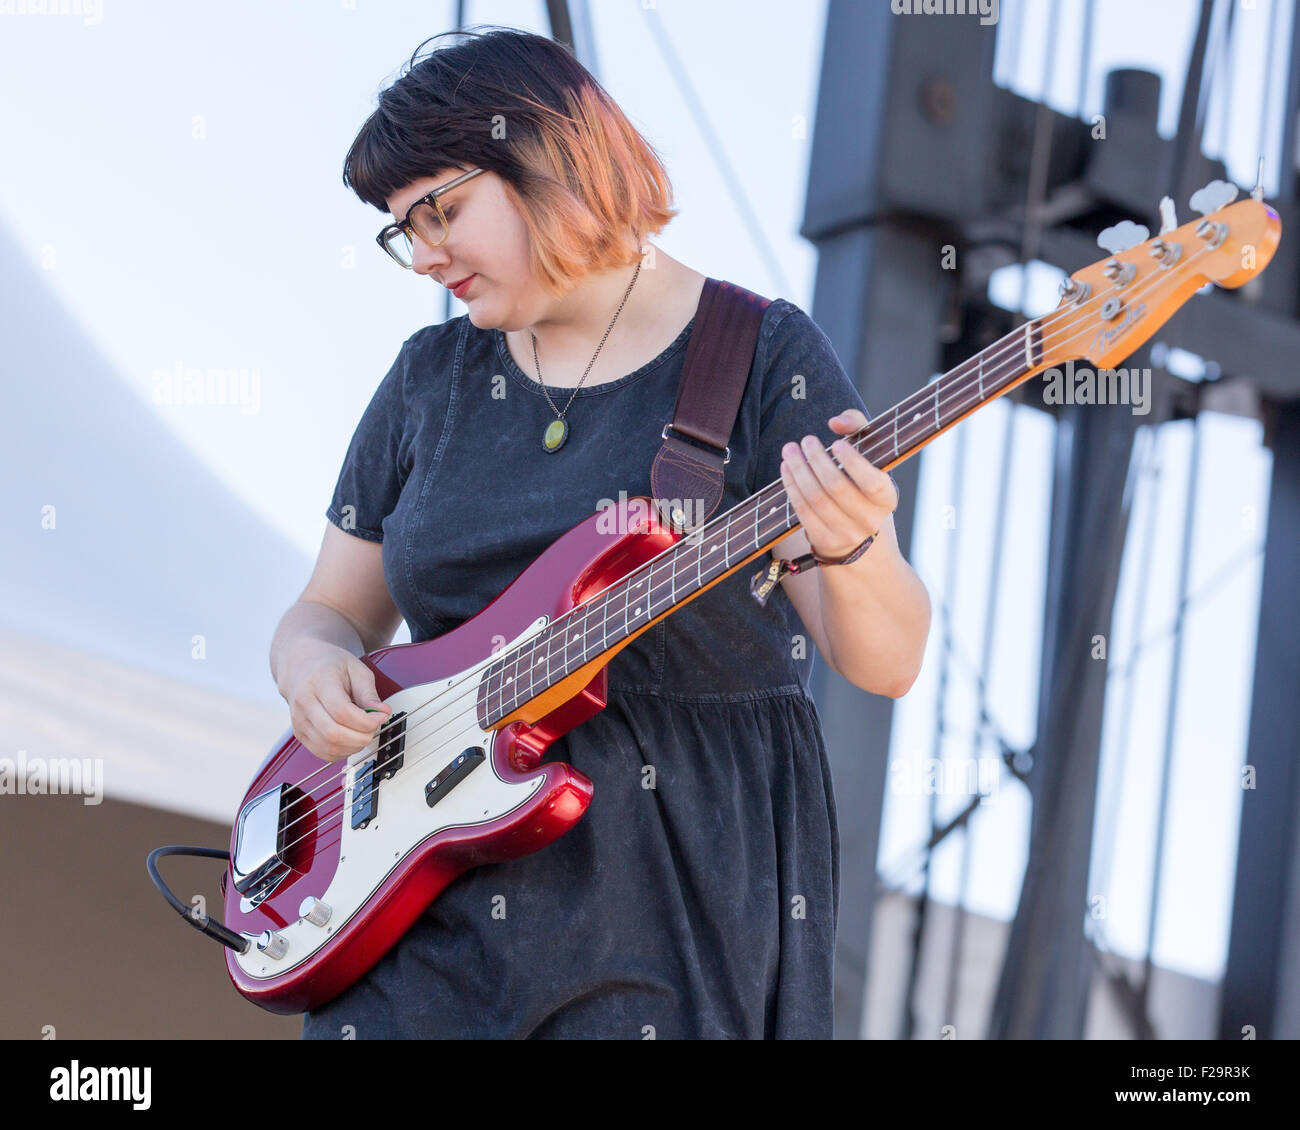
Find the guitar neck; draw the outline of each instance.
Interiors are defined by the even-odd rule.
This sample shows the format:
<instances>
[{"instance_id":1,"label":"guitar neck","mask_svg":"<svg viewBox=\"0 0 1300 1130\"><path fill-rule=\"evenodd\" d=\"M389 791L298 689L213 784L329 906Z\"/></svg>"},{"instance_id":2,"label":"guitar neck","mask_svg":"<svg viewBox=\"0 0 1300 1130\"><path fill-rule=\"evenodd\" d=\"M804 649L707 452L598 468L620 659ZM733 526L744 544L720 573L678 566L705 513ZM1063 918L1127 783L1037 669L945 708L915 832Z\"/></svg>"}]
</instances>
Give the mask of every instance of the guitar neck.
<instances>
[{"instance_id":1,"label":"guitar neck","mask_svg":"<svg viewBox=\"0 0 1300 1130\"><path fill-rule=\"evenodd\" d=\"M574 672L633 637L731 573L800 524L780 479L704 524L648 562L560 618L490 667L483 684L485 701L492 704L488 725L494 724ZM886 470L904 461L944 430L1031 376L1040 367L1042 334L1038 321L1030 321L874 419L846 439L873 464Z\"/></svg>"}]
</instances>

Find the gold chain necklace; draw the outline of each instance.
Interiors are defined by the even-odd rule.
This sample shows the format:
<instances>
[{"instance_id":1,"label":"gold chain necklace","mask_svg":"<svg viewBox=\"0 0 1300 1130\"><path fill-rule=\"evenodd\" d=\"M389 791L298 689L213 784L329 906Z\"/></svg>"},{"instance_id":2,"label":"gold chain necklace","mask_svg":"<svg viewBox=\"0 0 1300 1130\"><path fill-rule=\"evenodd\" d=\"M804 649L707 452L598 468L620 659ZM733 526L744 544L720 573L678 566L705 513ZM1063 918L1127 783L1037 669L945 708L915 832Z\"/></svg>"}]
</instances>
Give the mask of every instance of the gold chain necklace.
<instances>
[{"instance_id":1,"label":"gold chain necklace","mask_svg":"<svg viewBox=\"0 0 1300 1130\"><path fill-rule=\"evenodd\" d=\"M557 409L542 378L538 360L536 335L530 332L538 378L551 409L557 413L557 420L549 424L545 430L542 443L543 449L550 454L556 451L566 442L570 427L564 417L576 397L577 392L581 387L614 325L639 275L642 262L638 262L637 268L614 315L582 377L572 394L563 411Z\"/></svg>"}]
</instances>

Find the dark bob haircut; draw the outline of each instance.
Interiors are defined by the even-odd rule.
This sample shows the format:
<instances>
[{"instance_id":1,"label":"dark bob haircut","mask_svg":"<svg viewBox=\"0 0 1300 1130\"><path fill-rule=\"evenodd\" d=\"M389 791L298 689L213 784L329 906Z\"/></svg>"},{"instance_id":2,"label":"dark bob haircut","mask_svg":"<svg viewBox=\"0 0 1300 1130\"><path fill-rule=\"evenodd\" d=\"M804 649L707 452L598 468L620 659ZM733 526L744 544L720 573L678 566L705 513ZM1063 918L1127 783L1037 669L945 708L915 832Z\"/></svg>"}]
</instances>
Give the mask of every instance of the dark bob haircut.
<instances>
[{"instance_id":1,"label":"dark bob haircut","mask_svg":"<svg viewBox=\"0 0 1300 1130\"><path fill-rule=\"evenodd\" d=\"M644 251L643 239L662 230L675 214L671 186L659 157L593 76L564 45L545 37L494 25L477 25L475 30L442 33L419 45L394 83L380 93L378 105L352 142L344 163L343 182L363 200L386 212L388 198L416 181L450 169L484 168L498 175L529 230L533 276L556 298L568 292L586 273L634 263ZM417 63L422 47L445 36L466 36L468 41L439 47ZM639 252L627 248L630 234Z\"/></svg>"}]
</instances>

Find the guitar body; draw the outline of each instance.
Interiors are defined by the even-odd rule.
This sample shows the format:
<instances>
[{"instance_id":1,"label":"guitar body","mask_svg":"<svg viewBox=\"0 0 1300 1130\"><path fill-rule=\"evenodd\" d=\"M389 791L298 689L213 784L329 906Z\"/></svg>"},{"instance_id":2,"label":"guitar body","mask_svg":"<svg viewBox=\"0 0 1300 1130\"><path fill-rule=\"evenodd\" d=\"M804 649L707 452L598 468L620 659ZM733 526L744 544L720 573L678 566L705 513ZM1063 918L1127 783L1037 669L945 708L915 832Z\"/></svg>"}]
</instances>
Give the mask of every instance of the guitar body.
<instances>
[{"instance_id":1,"label":"guitar body","mask_svg":"<svg viewBox=\"0 0 1300 1130\"><path fill-rule=\"evenodd\" d=\"M382 648L362 658L375 674L378 695L392 708L388 731L403 723L399 713L416 722L400 742L388 741L383 753L401 752L391 776L375 765L381 737L345 761L324 763L287 732L256 774L232 829L231 862L222 880L225 924L253 942L244 953L225 949L228 973L239 993L272 1012L299 1013L329 1000L367 973L457 875L474 866L524 856L551 843L580 820L592 798L591 780L568 765L541 762L549 744L606 705L607 666L618 646L489 729L483 729L478 679L496 654L517 644L672 545L683 536L654 520L648 498L624 498L617 506L593 515L556 540L500 596L476 616L434 640Z\"/></svg>"}]
</instances>

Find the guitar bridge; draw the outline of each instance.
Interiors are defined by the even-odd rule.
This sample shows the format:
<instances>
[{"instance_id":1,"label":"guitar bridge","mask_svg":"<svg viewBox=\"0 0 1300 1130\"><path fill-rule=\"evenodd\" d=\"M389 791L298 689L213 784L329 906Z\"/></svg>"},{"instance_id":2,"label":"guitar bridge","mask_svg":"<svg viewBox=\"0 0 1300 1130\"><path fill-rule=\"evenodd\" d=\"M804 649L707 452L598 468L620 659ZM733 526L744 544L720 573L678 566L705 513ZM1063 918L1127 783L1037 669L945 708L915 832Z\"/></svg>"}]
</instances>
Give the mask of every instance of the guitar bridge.
<instances>
[{"instance_id":1,"label":"guitar bridge","mask_svg":"<svg viewBox=\"0 0 1300 1130\"><path fill-rule=\"evenodd\" d=\"M243 897L244 909L255 907L272 893L291 873L290 850L304 838L310 838L309 832L296 826L291 812L306 797L296 786L285 783L261 794L244 806L238 817L232 868L235 888Z\"/></svg>"}]
</instances>

